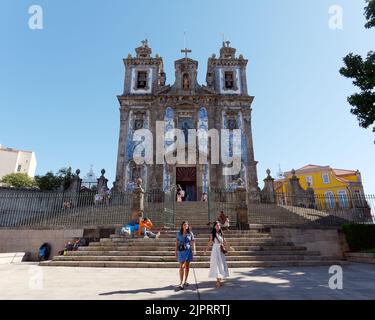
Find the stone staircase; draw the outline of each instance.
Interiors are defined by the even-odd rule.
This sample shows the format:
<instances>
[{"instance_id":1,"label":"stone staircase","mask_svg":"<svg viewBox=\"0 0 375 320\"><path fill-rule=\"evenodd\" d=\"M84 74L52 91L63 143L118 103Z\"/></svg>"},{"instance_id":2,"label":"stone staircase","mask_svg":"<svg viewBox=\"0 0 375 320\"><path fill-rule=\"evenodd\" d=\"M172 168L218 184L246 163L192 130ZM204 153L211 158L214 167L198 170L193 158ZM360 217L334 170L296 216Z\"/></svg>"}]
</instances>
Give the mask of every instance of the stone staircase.
<instances>
[{"instance_id":1,"label":"stone staircase","mask_svg":"<svg viewBox=\"0 0 375 320\"><path fill-rule=\"evenodd\" d=\"M190 225L194 228L207 228L208 218L208 202L176 202L176 207L175 226L179 229L183 221L188 221Z\"/></svg>"},{"instance_id":2,"label":"stone staircase","mask_svg":"<svg viewBox=\"0 0 375 320\"><path fill-rule=\"evenodd\" d=\"M299 207L264 204L250 204L248 210L248 218L250 224L261 225L265 227L274 226L300 226L302 225L306 227L337 227L348 222L348 220L317 210Z\"/></svg>"},{"instance_id":3,"label":"stone staircase","mask_svg":"<svg viewBox=\"0 0 375 320\"><path fill-rule=\"evenodd\" d=\"M114 234L97 242L91 242L87 247L80 247L78 251L71 251L65 256L55 256L52 261L41 262L40 266L87 267L143 268L175 268L179 266L174 255L176 230L162 230L160 238L156 239L132 238L126 238L120 235ZM308 251L305 247L297 246L290 242L286 242L281 236L273 236L267 231L255 230L229 230L225 232L226 240L233 249L227 251L228 268L251 267L276 267L299 266L314 266L340 264L341 261L328 260L321 256L319 251ZM200 228L192 230L196 238L196 247L197 253L192 264L193 267L202 268L209 268L210 253L204 256L204 250L206 249L209 237L209 231L206 225L205 229Z\"/></svg>"}]
</instances>

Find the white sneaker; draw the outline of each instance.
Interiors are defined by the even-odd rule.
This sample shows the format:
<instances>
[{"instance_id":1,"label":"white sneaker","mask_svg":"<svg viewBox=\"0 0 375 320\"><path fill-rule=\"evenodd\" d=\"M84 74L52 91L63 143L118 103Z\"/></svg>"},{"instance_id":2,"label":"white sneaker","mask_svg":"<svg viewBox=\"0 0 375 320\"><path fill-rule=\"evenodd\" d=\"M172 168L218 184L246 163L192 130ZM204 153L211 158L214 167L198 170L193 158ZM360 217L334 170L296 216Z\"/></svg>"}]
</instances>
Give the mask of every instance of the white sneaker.
<instances>
[{"instance_id":1,"label":"white sneaker","mask_svg":"<svg viewBox=\"0 0 375 320\"><path fill-rule=\"evenodd\" d=\"M156 236L156 238L159 238L160 236L160 232L158 232Z\"/></svg>"},{"instance_id":2,"label":"white sneaker","mask_svg":"<svg viewBox=\"0 0 375 320\"><path fill-rule=\"evenodd\" d=\"M143 237L148 239L149 237L146 235Z\"/></svg>"}]
</instances>

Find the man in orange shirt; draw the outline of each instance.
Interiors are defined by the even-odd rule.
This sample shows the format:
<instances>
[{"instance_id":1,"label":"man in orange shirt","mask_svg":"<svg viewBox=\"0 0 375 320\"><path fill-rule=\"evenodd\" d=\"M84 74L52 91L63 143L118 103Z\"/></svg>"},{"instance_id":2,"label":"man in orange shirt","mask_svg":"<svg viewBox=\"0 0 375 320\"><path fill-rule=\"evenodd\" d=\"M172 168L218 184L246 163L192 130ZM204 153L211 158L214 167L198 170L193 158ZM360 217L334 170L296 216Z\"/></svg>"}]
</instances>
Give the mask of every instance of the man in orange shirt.
<instances>
[{"instance_id":1,"label":"man in orange shirt","mask_svg":"<svg viewBox=\"0 0 375 320\"><path fill-rule=\"evenodd\" d=\"M160 232L159 232L156 234L154 234L151 230L153 226L151 220L145 217L146 218L140 218L138 231L138 235L144 235L144 238L159 238L160 234Z\"/></svg>"}]
</instances>

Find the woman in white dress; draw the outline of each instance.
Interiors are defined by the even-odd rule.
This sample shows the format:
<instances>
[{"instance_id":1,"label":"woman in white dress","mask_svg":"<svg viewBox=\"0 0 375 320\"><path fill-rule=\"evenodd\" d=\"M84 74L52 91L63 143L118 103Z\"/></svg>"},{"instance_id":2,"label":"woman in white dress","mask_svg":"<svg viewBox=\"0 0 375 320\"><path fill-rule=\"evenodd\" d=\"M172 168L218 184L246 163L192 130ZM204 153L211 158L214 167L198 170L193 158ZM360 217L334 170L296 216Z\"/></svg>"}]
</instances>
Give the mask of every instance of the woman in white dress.
<instances>
[{"instance_id":1,"label":"woman in white dress","mask_svg":"<svg viewBox=\"0 0 375 320\"><path fill-rule=\"evenodd\" d=\"M207 249L205 251L205 255L208 249L212 246L211 256L210 259L210 263L209 278L216 278L216 287L218 288L221 286L221 282L223 278L229 277L229 273L225 255L222 251L222 247L225 251L226 242L219 222L215 221L212 229Z\"/></svg>"}]
</instances>

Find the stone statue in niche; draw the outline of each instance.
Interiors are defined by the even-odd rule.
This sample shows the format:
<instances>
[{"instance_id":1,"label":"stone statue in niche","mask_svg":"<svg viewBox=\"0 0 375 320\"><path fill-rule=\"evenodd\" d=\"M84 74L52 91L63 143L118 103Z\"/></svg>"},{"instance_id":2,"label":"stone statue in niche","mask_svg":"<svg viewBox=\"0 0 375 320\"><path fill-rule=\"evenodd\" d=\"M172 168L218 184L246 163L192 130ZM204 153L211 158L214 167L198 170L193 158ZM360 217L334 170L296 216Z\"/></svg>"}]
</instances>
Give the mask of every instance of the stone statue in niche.
<instances>
[{"instance_id":1,"label":"stone statue in niche","mask_svg":"<svg viewBox=\"0 0 375 320\"><path fill-rule=\"evenodd\" d=\"M212 87L213 83L213 77L212 73L207 73L206 79L207 83L208 88L209 87Z\"/></svg>"},{"instance_id":2,"label":"stone statue in niche","mask_svg":"<svg viewBox=\"0 0 375 320\"><path fill-rule=\"evenodd\" d=\"M183 76L183 88L184 90L188 90L190 88L189 79L189 75L185 73Z\"/></svg>"},{"instance_id":3,"label":"stone statue in niche","mask_svg":"<svg viewBox=\"0 0 375 320\"><path fill-rule=\"evenodd\" d=\"M159 76L159 85L161 86L165 86L166 78L166 74L163 72L161 72Z\"/></svg>"}]
</instances>

